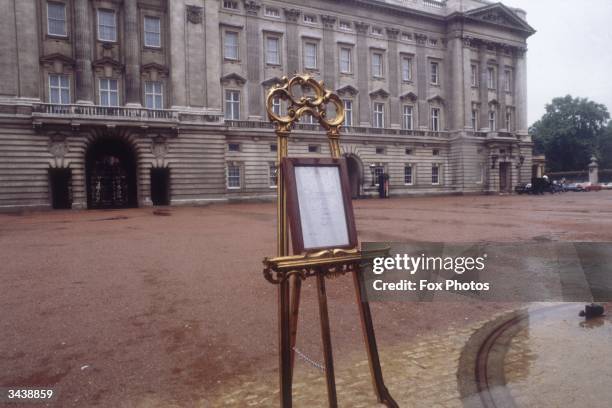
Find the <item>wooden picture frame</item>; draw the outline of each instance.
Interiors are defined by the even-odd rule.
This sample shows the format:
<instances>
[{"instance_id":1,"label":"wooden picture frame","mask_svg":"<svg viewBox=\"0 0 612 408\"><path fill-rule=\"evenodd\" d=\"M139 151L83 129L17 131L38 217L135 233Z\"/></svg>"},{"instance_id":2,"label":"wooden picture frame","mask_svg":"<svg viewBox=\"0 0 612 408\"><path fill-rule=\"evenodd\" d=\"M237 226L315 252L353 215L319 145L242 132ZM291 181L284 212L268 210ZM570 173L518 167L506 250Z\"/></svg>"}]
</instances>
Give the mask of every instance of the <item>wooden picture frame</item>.
<instances>
[{"instance_id":1,"label":"wooden picture frame","mask_svg":"<svg viewBox=\"0 0 612 408\"><path fill-rule=\"evenodd\" d=\"M337 248L350 249L357 247L357 235L348 179L347 167L345 159L321 158L284 158L281 164L287 193L287 212L289 219L293 249L294 254Z\"/></svg>"}]
</instances>

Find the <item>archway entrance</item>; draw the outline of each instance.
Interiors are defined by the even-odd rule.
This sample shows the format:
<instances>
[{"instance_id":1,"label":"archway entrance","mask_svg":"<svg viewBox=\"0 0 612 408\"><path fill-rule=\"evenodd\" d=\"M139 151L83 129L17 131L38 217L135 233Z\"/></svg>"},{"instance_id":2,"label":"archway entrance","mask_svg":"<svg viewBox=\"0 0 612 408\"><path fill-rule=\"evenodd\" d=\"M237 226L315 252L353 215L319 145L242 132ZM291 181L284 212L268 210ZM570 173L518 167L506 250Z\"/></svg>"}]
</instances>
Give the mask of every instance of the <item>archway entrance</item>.
<instances>
[{"instance_id":1,"label":"archway entrance","mask_svg":"<svg viewBox=\"0 0 612 408\"><path fill-rule=\"evenodd\" d=\"M352 198L358 198L361 194L361 189L363 178L363 170L361 160L356 156L352 154L344 156L346 157L348 174L349 178L349 182L351 193Z\"/></svg>"},{"instance_id":2,"label":"archway entrance","mask_svg":"<svg viewBox=\"0 0 612 408\"><path fill-rule=\"evenodd\" d=\"M137 206L136 158L132 147L123 140L111 138L102 138L93 142L87 150L86 161L87 202L90 209L101 208L124 208Z\"/></svg>"}]
</instances>

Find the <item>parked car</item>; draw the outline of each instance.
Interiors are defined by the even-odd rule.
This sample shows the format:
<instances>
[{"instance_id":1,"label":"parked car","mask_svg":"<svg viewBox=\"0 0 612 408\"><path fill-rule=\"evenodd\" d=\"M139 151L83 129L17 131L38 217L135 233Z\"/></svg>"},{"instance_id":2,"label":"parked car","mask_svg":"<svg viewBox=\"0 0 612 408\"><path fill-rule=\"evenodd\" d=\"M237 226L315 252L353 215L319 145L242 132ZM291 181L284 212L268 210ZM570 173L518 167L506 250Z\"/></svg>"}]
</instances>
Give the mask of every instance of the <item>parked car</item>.
<instances>
[{"instance_id":1,"label":"parked car","mask_svg":"<svg viewBox=\"0 0 612 408\"><path fill-rule=\"evenodd\" d=\"M609 183L602 183L601 185L602 189L612 189L612 182L607 182Z\"/></svg>"},{"instance_id":2,"label":"parked car","mask_svg":"<svg viewBox=\"0 0 612 408\"><path fill-rule=\"evenodd\" d=\"M588 185L584 187L585 191L600 191L602 190L602 186L598 184L591 184L589 183Z\"/></svg>"},{"instance_id":3,"label":"parked car","mask_svg":"<svg viewBox=\"0 0 612 408\"><path fill-rule=\"evenodd\" d=\"M520 183L515 186L515 192L519 194L519 195L524 194L531 194L532 192L532 184L530 183Z\"/></svg>"},{"instance_id":4,"label":"parked car","mask_svg":"<svg viewBox=\"0 0 612 408\"><path fill-rule=\"evenodd\" d=\"M567 185L566 188L567 191L582 192L586 191L583 186L579 183L571 183Z\"/></svg>"}]
</instances>

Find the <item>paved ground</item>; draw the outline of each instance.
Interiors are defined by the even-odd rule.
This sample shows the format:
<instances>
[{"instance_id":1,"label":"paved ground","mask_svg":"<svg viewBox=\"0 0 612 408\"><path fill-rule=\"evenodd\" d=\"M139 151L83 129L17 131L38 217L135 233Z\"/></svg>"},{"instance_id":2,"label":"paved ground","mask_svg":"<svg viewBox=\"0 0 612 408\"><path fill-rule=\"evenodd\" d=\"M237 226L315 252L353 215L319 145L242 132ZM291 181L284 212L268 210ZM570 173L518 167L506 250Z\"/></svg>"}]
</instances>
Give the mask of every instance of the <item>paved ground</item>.
<instances>
[{"instance_id":1,"label":"paved ground","mask_svg":"<svg viewBox=\"0 0 612 408\"><path fill-rule=\"evenodd\" d=\"M3 313L0 322L0 386L54 385L60 395L55 407L204 407L227 403L231 406L274 406L277 374L276 289L262 278L261 258L274 252L274 206L270 202L170 209L170 216L155 215L152 209L14 214L0 214L0 309ZM556 196L491 196L364 200L354 202L360 240L481 242L486 241L553 240L612 241L612 192L570 193ZM444 357L476 326L513 305L386 303L372 306L385 371L389 387L401 401L428 401L395 384L401 384L401 373L411 374L418 367L422 376L442 370L454 377L454 369ZM333 279L328 285L335 356L338 360L341 406L370 406L372 400L366 377L356 377L356 372L367 374L363 353L351 279ZM316 298L311 282L306 282L299 331L302 335L298 347L311 356L320 356ZM325 406L324 398L318 405L298 385L316 377L323 387L321 373L299 361L296 397L308 406ZM427 391L443 406L454 404L455 386L449 378L448 392ZM413 369L407 369L398 353L416 361ZM435 339L447 341L438 347Z\"/></svg>"}]
</instances>

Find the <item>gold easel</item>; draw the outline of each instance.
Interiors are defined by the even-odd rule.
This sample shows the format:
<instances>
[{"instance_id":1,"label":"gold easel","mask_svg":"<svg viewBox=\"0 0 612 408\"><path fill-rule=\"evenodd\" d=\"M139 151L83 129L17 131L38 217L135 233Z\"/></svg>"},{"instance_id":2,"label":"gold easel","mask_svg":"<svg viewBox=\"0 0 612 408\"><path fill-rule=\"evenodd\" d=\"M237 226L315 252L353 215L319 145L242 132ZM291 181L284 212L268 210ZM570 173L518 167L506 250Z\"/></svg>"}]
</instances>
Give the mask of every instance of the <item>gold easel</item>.
<instances>
[{"instance_id":1,"label":"gold easel","mask_svg":"<svg viewBox=\"0 0 612 408\"><path fill-rule=\"evenodd\" d=\"M292 404L292 381L301 286L301 281L310 276L316 276L329 406L337 407L331 340L325 284L325 277L352 272L364 339L366 344L373 385L379 402L389 407L398 407L384 384L376 343L370 308L359 278L360 269L375 257L385 256L386 251L362 253L358 248L325 250L313 253L289 255L289 243L287 205L287 194L283 172L280 165L283 159L288 156L288 139L293 125L305 114L311 114L326 131L332 158L340 158L339 131L344 121L344 110L343 103L337 95L324 88L323 81L319 82L309 75L298 75L289 79L283 76L282 83L273 87L267 94L266 106L269 119L276 125L277 144L277 257L264 259L264 276L270 282L279 285L278 313L279 329L280 402L282 408L290 408ZM277 98L287 102L287 115L281 115L274 112L273 101ZM303 90L310 87L314 92L314 96L293 96L293 90L298 86ZM335 117L328 120L326 114L327 104L334 104L336 113Z\"/></svg>"}]
</instances>

